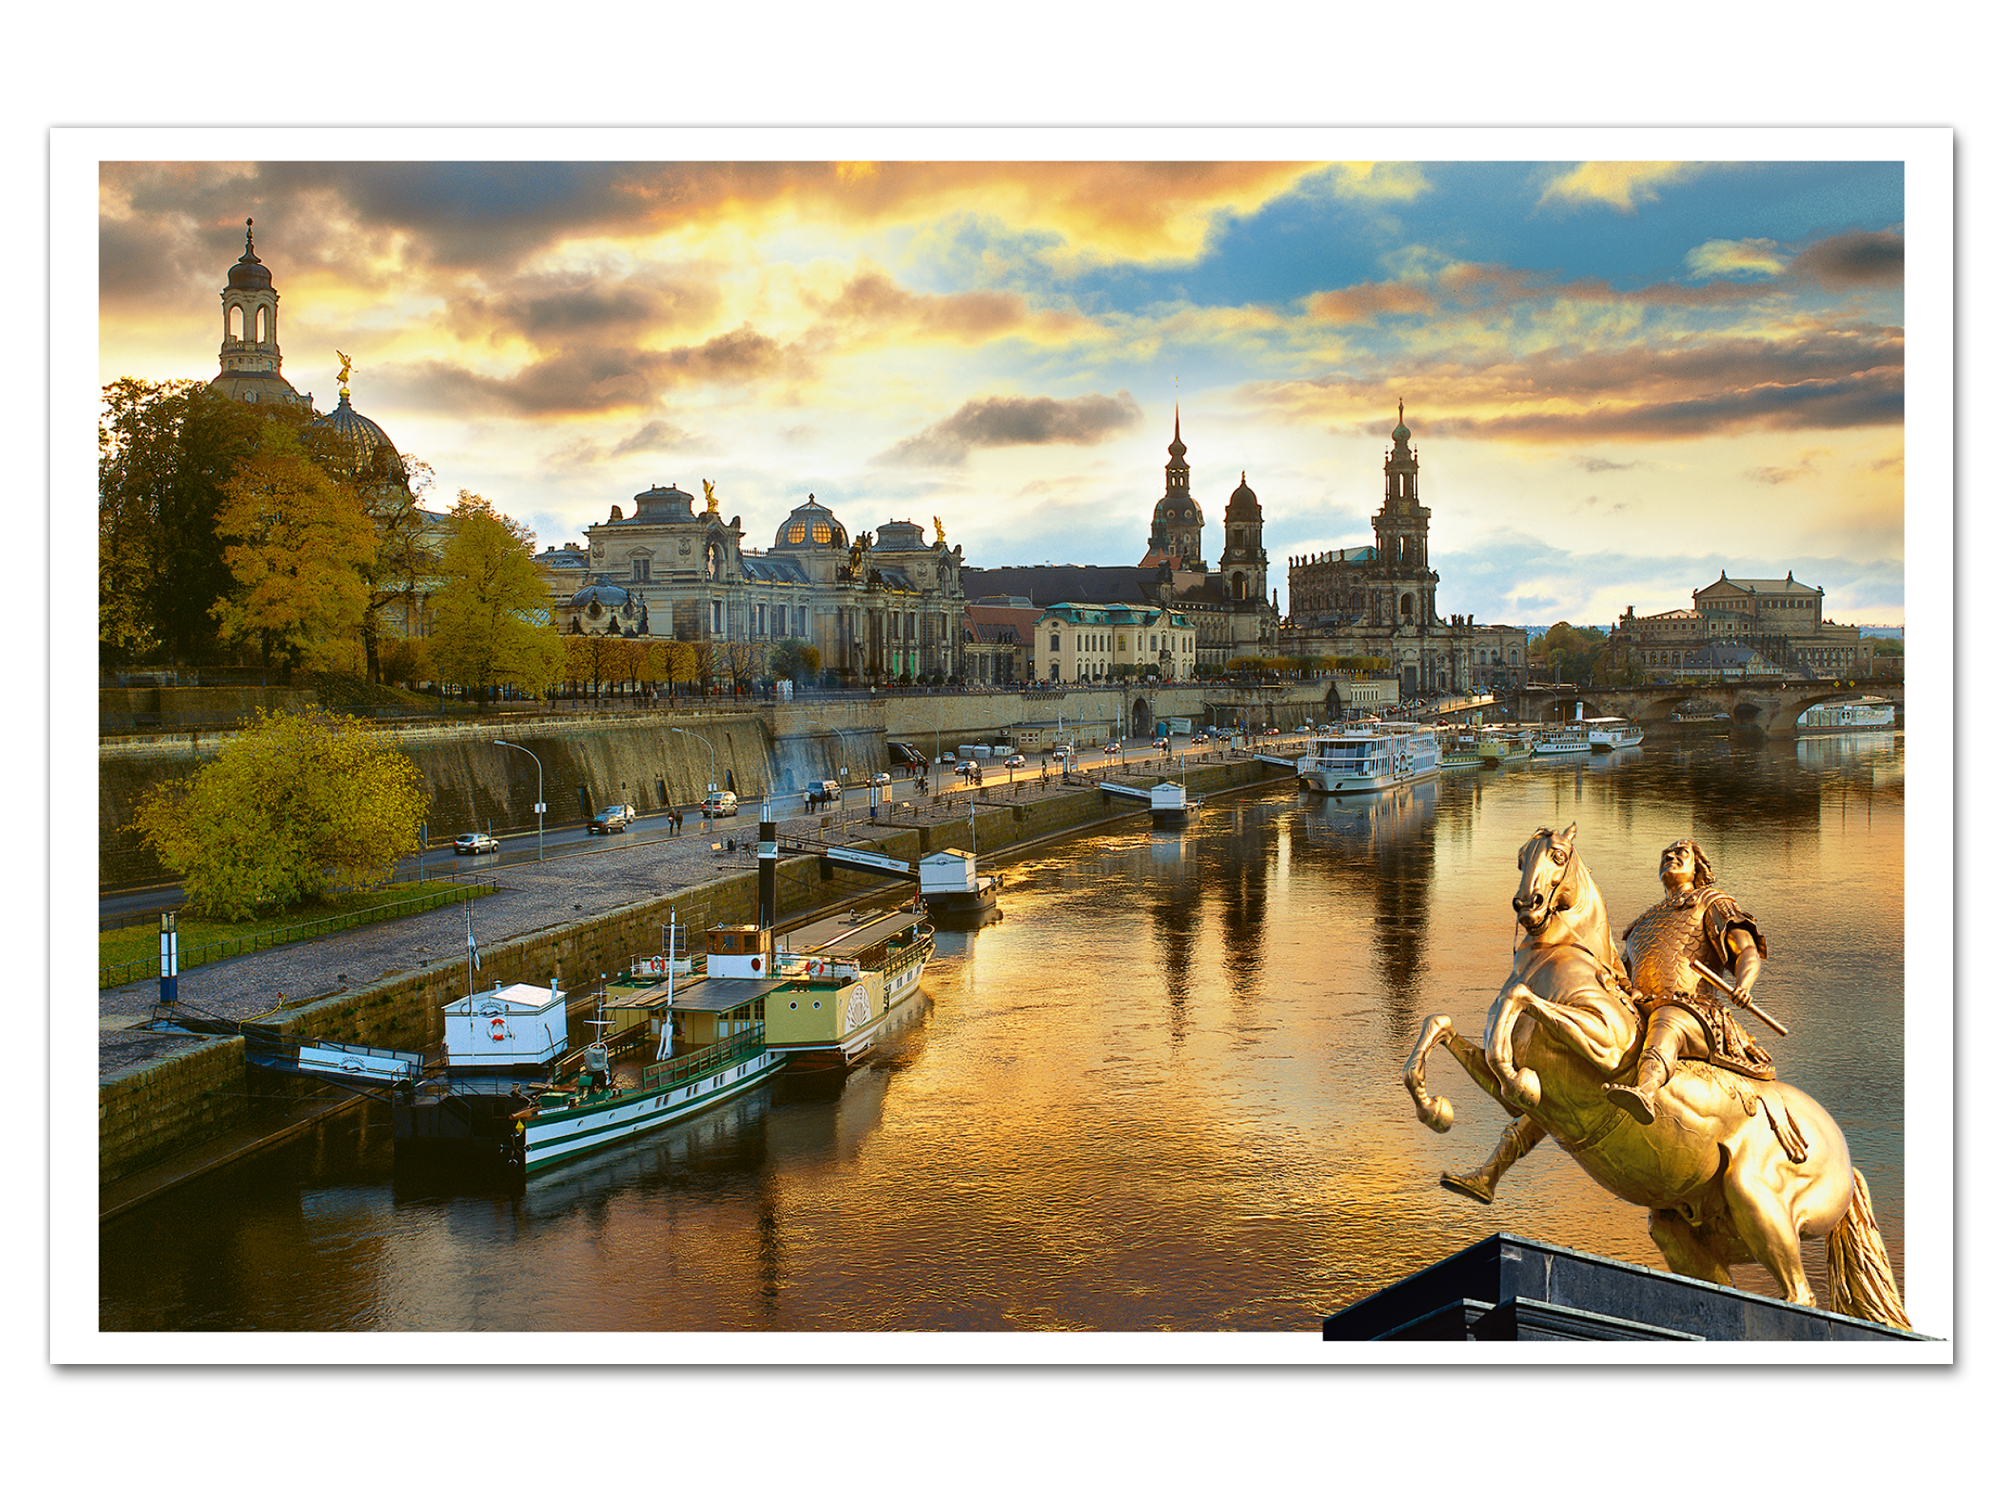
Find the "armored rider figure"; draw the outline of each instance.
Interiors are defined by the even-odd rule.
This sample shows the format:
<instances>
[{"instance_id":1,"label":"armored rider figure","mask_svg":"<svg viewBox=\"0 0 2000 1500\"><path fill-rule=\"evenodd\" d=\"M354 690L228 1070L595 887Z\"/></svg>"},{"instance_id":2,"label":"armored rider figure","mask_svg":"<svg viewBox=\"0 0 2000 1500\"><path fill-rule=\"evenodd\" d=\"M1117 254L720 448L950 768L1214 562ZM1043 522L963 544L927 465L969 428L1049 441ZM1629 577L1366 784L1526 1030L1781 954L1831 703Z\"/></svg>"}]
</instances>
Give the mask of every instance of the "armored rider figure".
<instances>
[{"instance_id":1,"label":"armored rider figure","mask_svg":"<svg viewBox=\"0 0 2000 1500\"><path fill-rule=\"evenodd\" d=\"M1623 954L1646 1028L1638 1074L1632 1085L1603 1084L1609 1100L1643 1123L1653 1122L1655 1095L1683 1058L1697 1058L1763 1080L1776 1076L1771 1059L1720 1004L1718 990L1691 967L1695 960L1736 981L1728 997L1740 1004L1748 999L1768 949L1751 916L1714 884L1712 867L1694 839L1683 839L1663 850L1659 870L1666 896L1625 929ZM1472 1172L1443 1172L1440 1185L1485 1204L1492 1203L1501 1176L1546 1137L1544 1128L1524 1113L1511 1120L1489 1158ZM1803 1158L1803 1144L1787 1126L1779 1131L1795 1161Z\"/></svg>"},{"instance_id":2,"label":"armored rider figure","mask_svg":"<svg viewBox=\"0 0 2000 1500\"><path fill-rule=\"evenodd\" d=\"M1603 1086L1611 1102L1644 1124L1654 1121L1656 1095L1682 1059L1698 1059L1762 1081L1776 1077L1772 1058L1747 1033L1721 1002L1746 1003L1769 949L1752 918L1715 884L1712 866L1691 837L1667 846L1658 867L1666 895L1628 927L1622 938L1624 957L1647 1026L1637 1076L1631 1084L1608 1083ZM1734 983L1725 991L1697 972L1697 961Z\"/></svg>"}]
</instances>

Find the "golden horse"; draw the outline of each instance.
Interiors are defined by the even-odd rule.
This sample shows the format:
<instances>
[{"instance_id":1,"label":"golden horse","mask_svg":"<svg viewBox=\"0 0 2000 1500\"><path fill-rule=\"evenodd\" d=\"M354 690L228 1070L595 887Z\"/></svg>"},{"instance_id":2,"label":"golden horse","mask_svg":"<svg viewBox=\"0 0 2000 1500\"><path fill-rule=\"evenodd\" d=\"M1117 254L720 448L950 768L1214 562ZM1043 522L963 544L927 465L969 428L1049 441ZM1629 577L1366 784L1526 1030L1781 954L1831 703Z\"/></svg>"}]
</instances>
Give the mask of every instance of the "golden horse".
<instances>
[{"instance_id":1,"label":"golden horse","mask_svg":"<svg viewBox=\"0 0 2000 1500\"><path fill-rule=\"evenodd\" d=\"M1602 1085L1633 1078L1643 1036L1602 898L1574 847L1575 823L1560 835L1544 826L1521 848L1521 883L1513 902L1521 933L1512 970L1489 1012L1484 1048L1465 1041L1445 1014L1427 1017L1403 1076L1421 1119L1440 1134L1452 1128L1452 1103L1425 1092L1425 1061L1441 1043L1485 1092L1553 1138L1591 1177L1617 1197L1650 1209L1650 1233L1671 1272L1728 1286L1731 1266L1753 1261L1767 1267L1790 1302L1816 1306L1804 1269L1801 1241L1827 1238L1831 1310L1901 1328L1909 1327L1863 1176L1853 1165L1839 1126L1811 1096L1781 1081L1760 1082L1701 1061L1683 1060L1659 1092L1656 1119L1644 1125L1610 1102Z\"/></svg>"}]
</instances>

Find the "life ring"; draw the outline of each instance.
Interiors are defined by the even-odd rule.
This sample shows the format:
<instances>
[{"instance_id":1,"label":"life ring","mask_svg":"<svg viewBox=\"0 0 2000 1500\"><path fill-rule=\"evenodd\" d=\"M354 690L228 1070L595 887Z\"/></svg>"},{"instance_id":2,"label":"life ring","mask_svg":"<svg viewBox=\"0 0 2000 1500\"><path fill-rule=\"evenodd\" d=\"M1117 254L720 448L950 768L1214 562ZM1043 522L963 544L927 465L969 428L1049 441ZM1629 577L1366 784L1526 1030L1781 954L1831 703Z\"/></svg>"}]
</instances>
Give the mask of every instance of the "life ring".
<instances>
[{"instance_id":1,"label":"life ring","mask_svg":"<svg viewBox=\"0 0 2000 1500\"><path fill-rule=\"evenodd\" d=\"M807 967L809 976L820 977L826 972L825 964L818 960L810 960Z\"/></svg>"},{"instance_id":2,"label":"life ring","mask_svg":"<svg viewBox=\"0 0 2000 1500\"><path fill-rule=\"evenodd\" d=\"M497 1016L491 1020L490 1035L491 1041L500 1042L506 1040L506 1030L504 1018Z\"/></svg>"}]
</instances>

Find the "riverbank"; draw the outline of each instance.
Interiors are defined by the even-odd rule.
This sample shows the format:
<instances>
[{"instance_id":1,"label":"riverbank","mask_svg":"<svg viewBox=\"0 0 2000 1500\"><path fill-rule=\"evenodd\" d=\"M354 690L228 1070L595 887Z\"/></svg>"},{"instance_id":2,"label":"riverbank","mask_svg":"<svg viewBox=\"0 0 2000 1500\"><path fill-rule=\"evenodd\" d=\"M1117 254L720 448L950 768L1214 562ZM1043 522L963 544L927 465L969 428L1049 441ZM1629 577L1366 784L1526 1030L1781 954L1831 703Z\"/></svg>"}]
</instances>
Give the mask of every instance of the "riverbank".
<instances>
[{"instance_id":1,"label":"riverbank","mask_svg":"<svg viewBox=\"0 0 2000 1500\"><path fill-rule=\"evenodd\" d=\"M637 953L655 950L670 914L691 930L754 918L756 818L752 807L706 834L694 823L676 837L605 842L574 856L492 870L498 892L473 904L471 921L481 955L479 983L546 982L554 971L579 993ZM465 988L468 960L464 908L448 908L203 967L181 980L179 1009L186 1015L236 1022L259 1021L288 1034L415 1050L436 1044L441 1005ZM99 992L99 1211L129 1198L120 1181L185 1157L189 1175L218 1164L200 1147L257 1125L242 1042L140 1030L152 1013L156 980ZM886 821L870 823L865 805L834 815L782 819L779 839L853 843L912 861L935 848L973 846L989 861L1099 823L1146 816L1143 809L1090 787L1028 775L976 789L955 788L885 810ZM804 855L780 866L780 907L792 918L825 906L878 897L893 887ZM1285 774L1240 752L1213 751L1186 761L1190 787L1206 796L1268 782ZM1141 786L1166 768L1134 760L1119 778Z\"/></svg>"}]
</instances>

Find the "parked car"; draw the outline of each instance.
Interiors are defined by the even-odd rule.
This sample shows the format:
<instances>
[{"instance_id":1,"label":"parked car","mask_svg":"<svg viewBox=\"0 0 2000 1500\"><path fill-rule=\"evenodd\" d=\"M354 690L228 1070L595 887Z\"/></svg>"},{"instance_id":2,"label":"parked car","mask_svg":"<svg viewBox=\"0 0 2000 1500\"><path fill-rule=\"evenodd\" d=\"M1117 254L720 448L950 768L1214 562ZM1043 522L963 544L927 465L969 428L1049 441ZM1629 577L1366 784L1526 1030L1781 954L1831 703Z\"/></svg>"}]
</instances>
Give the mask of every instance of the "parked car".
<instances>
[{"instance_id":1,"label":"parked car","mask_svg":"<svg viewBox=\"0 0 2000 1500\"><path fill-rule=\"evenodd\" d=\"M1026 767L1026 757L1017 753L1007 758L1003 763L1003 768L1016 769Z\"/></svg>"},{"instance_id":2,"label":"parked car","mask_svg":"<svg viewBox=\"0 0 2000 1500\"><path fill-rule=\"evenodd\" d=\"M712 818L738 815L738 800L735 793L725 790L711 793L703 800L702 809L704 816Z\"/></svg>"},{"instance_id":3,"label":"parked car","mask_svg":"<svg viewBox=\"0 0 2000 1500\"><path fill-rule=\"evenodd\" d=\"M455 854L468 855L476 855L497 852L499 843L493 835L481 832L469 832L458 836L454 843Z\"/></svg>"},{"instance_id":4,"label":"parked car","mask_svg":"<svg viewBox=\"0 0 2000 1500\"><path fill-rule=\"evenodd\" d=\"M886 771L873 773L870 779L871 785L887 786L892 784L892 775Z\"/></svg>"},{"instance_id":5,"label":"parked car","mask_svg":"<svg viewBox=\"0 0 2000 1500\"><path fill-rule=\"evenodd\" d=\"M805 793L805 801L808 808L827 805L839 802L841 795L841 783L833 779L822 779L809 783Z\"/></svg>"},{"instance_id":6,"label":"parked car","mask_svg":"<svg viewBox=\"0 0 2000 1500\"><path fill-rule=\"evenodd\" d=\"M1107 755L1115 754L1119 752L1121 748L1119 742L1109 742L1103 746L1103 753Z\"/></svg>"},{"instance_id":7,"label":"parked car","mask_svg":"<svg viewBox=\"0 0 2000 1500\"><path fill-rule=\"evenodd\" d=\"M608 834L621 831L637 816L636 808L630 805L611 805L592 816L586 823L586 832L594 834Z\"/></svg>"}]
</instances>

